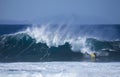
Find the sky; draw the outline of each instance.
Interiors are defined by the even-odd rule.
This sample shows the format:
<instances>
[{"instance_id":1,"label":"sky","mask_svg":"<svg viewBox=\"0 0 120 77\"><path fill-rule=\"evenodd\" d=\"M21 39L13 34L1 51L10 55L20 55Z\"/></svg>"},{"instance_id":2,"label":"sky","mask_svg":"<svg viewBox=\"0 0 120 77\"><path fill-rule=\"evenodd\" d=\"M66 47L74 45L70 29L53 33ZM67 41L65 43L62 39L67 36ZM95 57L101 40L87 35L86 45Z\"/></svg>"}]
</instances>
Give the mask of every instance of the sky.
<instances>
[{"instance_id":1,"label":"sky","mask_svg":"<svg viewBox=\"0 0 120 77\"><path fill-rule=\"evenodd\" d=\"M56 17L56 18L61 16L62 17L64 18L66 15L69 19L69 17L73 17L73 16L77 17L77 20L81 21L82 24L120 24L120 0L0 0L0 20L4 20L19 21L29 21L31 23L37 23L41 20L46 18L51 18L51 19Z\"/></svg>"}]
</instances>

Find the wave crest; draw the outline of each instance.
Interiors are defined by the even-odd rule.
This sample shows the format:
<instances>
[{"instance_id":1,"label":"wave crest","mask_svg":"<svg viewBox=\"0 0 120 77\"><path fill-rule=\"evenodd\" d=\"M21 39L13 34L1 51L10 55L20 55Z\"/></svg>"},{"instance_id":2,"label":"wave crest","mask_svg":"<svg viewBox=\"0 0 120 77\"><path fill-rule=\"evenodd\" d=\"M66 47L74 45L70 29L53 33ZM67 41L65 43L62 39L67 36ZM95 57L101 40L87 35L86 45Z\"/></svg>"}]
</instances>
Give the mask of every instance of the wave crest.
<instances>
[{"instance_id":1,"label":"wave crest","mask_svg":"<svg viewBox=\"0 0 120 77\"><path fill-rule=\"evenodd\" d=\"M76 58L81 57L80 54L83 54L81 55L88 53L86 54L96 53L97 56L111 56L111 55L115 57L120 55L120 41L113 41L105 40L101 40L97 38L84 35L85 36L78 34L80 33L76 32L76 29L70 29L71 26L63 25L63 24L58 26L57 24L55 25L48 24L46 25L39 25L41 26L36 25L29 27L22 31L12 34L4 35L0 36L0 46L1 44L0 50L2 50L0 53L0 57L7 55L9 53L8 58L10 54L12 57L14 54L17 58L18 57L21 55L27 56L31 55L35 57L33 58L40 57L38 58L46 57L46 56L50 58L52 57L52 59L58 57L58 59L61 59L63 56L64 54L65 59L68 58ZM12 52L10 53L9 52L10 50ZM33 55L34 54L36 55Z\"/></svg>"}]
</instances>

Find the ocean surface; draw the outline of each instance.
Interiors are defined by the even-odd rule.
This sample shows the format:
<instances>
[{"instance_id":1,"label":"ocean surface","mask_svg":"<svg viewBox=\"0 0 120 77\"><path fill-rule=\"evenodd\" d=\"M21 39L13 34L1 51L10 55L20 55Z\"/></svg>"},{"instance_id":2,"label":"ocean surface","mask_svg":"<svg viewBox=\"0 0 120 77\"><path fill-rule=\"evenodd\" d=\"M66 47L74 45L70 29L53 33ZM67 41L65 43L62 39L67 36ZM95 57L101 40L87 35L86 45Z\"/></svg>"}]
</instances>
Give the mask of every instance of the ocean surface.
<instances>
[{"instance_id":1,"label":"ocean surface","mask_svg":"<svg viewBox=\"0 0 120 77\"><path fill-rule=\"evenodd\" d=\"M32 25L28 24L12 25L6 24L8 25L0 25L0 77L120 77L120 29L120 25L117 24L113 25L108 24L104 25L105 24L97 25L89 25L69 24L52 24L48 23L46 24L36 24Z\"/></svg>"},{"instance_id":2,"label":"ocean surface","mask_svg":"<svg viewBox=\"0 0 120 77\"><path fill-rule=\"evenodd\" d=\"M0 28L0 62L30 62L49 61L89 61L91 60L90 55L93 53L95 53L96 59L95 57L95 61L102 62L107 61L109 62L114 61L120 61L120 25L84 25L62 24L41 24L37 25L1 25Z\"/></svg>"},{"instance_id":3,"label":"ocean surface","mask_svg":"<svg viewBox=\"0 0 120 77\"><path fill-rule=\"evenodd\" d=\"M119 62L105 63L99 63L83 62L39 62L37 63L33 62L29 62L25 63L22 62L18 63L0 63L0 77L120 77L120 64Z\"/></svg>"}]
</instances>

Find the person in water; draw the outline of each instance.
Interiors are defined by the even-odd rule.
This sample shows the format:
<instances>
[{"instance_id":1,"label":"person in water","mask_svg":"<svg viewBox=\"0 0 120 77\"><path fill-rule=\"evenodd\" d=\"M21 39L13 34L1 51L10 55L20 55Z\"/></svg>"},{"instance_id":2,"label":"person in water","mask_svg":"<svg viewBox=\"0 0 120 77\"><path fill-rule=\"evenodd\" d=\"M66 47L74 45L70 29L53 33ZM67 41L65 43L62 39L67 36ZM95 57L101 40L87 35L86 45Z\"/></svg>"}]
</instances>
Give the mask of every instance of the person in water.
<instances>
[{"instance_id":1,"label":"person in water","mask_svg":"<svg viewBox=\"0 0 120 77\"><path fill-rule=\"evenodd\" d=\"M94 53L92 53L90 54L91 58L95 58L96 56L96 54Z\"/></svg>"},{"instance_id":2,"label":"person in water","mask_svg":"<svg viewBox=\"0 0 120 77\"><path fill-rule=\"evenodd\" d=\"M91 58L95 58L96 57L96 53L88 53L86 52L87 55L90 55Z\"/></svg>"},{"instance_id":3,"label":"person in water","mask_svg":"<svg viewBox=\"0 0 120 77\"><path fill-rule=\"evenodd\" d=\"M96 61L96 53L91 53L90 56L92 61Z\"/></svg>"}]
</instances>

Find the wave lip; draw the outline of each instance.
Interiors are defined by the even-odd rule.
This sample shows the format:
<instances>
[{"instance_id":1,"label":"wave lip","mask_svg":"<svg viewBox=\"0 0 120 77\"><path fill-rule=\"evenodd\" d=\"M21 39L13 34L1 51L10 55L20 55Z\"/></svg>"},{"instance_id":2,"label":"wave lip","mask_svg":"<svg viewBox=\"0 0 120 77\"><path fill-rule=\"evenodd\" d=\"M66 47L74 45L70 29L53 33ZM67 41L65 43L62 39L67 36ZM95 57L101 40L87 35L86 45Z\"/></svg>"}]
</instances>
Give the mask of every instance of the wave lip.
<instances>
[{"instance_id":1,"label":"wave lip","mask_svg":"<svg viewBox=\"0 0 120 77\"><path fill-rule=\"evenodd\" d=\"M111 59L112 60L119 60L120 54L120 41L101 40L97 38L92 37L88 37L84 36L84 37L76 35L75 35L69 31L68 32L69 26L58 26L54 25L54 26L51 30L51 27L47 25L43 26L37 26L29 27L23 31L18 32L18 33L2 35L0 37L0 56L1 60L0 61L6 61L4 60L11 61L13 60L18 61L53 61L58 60L56 61L61 61L68 60L66 61L75 60L84 60L84 57L87 53L88 57L91 53L95 53L97 57L97 58L101 58L103 61L103 58L107 58L107 60ZM61 31L62 29L62 33Z\"/></svg>"}]
</instances>

